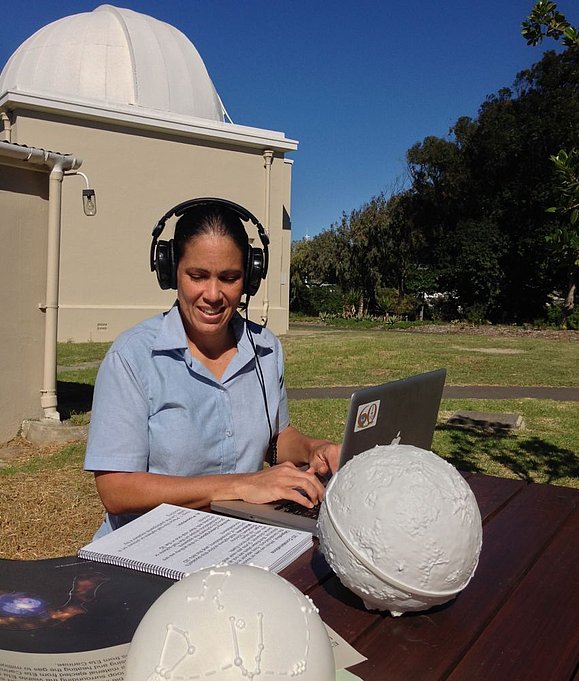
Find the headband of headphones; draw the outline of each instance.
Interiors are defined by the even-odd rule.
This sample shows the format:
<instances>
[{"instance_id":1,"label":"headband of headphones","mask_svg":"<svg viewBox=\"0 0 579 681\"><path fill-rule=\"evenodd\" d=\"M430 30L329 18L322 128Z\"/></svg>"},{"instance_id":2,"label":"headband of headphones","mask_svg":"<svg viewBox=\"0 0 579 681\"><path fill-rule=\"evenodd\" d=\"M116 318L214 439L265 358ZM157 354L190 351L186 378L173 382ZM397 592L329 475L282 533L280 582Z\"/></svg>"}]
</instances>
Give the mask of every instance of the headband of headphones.
<instances>
[{"instance_id":1,"label":"headband of headphones","mask_svg":"<svg viewBox=\"0 0 579 681\"><path fill-rule=\"evenodd\" d=\"M175 206L159 219L152 232L152 240L150 250L150 270L156 273L159 285L163 289L177 289L177 263L175 257L174 239L167 241L158 240L168 219L174 216L179 217L196 207L209 205L219 207L231 212L245 222L251 221L256 227L263 249L249 246L245 265L244 288L243 293L247 296L253 296L259 288L260 283L267 275L269 256L268 250L269 238L260 222L252 213L238 204L225 199L206 197L185 201Z\"/></svg>"}]
</instances>

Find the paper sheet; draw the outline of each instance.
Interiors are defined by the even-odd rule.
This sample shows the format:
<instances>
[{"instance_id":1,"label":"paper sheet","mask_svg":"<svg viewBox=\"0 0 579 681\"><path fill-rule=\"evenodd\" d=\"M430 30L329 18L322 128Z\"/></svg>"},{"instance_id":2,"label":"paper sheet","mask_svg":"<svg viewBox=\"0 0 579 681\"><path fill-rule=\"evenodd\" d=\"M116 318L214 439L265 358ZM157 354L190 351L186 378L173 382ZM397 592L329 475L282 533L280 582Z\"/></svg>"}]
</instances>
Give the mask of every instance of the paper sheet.
<instances>
[{"instance_id":1,"label":"paper sheet","mask_svg":"<svg viewBox=\"0 0 579 681\"><path fill-rule=\"evenodd\" d=\"M123 681L126 656L129 649L129 643L110 648L80 653L58 654L40 654L22 653L0 650L0 678L4 681L54 681L70 681L72 669L78 678L89 678L93 681ZM352 666L366 659L332 629L326 625L332 643L337 672L335 681L360 681L358 677L346 671L345 667Z\"/></svg>"},{"instance_id":2,"label":"paper sheet","mask_svg":"<svg viewBox=\"0 0 579 681\"><path fill-rule=\"evenodd\" d=\"M357 652L353 647L326 624L325 625L332 644L336 669L339 670L343 670L349 667L362 662L368 659ZM349 677L342 677L345 679ZM354 679L358 677L351 677Z\"/></svg>"}]
</instances>

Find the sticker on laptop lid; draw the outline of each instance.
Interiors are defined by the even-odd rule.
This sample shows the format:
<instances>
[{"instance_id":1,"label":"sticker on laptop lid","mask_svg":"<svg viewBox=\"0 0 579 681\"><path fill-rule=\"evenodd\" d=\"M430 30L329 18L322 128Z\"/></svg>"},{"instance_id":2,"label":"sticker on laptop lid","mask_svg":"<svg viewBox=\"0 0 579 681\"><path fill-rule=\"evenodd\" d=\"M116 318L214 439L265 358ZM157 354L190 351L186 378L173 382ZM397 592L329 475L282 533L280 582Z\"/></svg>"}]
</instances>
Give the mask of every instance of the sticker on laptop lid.
<instances>
[{"instance_id":1,"label":"sticker on laptop lid","mask_svg":"<svg viewBox=\"0 0 579 681\"><path fill-rule=\"evenodd\" d=\"M363 404L358 407L356 420L354 428L354 432L358 432L375 426L376 424L380 406L380 400L376 400L371 402Z\"/></svg>"}]
</instances>

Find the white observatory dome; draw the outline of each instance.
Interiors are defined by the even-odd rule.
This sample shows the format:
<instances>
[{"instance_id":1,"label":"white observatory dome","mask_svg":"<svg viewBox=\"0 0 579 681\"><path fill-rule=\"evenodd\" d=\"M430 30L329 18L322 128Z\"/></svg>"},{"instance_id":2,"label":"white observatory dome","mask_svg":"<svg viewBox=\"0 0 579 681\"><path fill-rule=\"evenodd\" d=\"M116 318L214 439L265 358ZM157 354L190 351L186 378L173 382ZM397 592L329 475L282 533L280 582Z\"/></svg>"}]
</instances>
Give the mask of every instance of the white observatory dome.
<instances>
[{"instance_id":1,"label":"white observatory dome","mask_svg":"<svg viewBox=\"0 0 579 681\"><path fill-rule=\"evenodd\" d=\"M11 91L111 109L133 107L224 122L226 114L222 103L197 50L185 35L169 24L131 10L102 5L93 11L69 16L48 24L25 41L13 54L0 75L0 94Z\"/></svg>"}]
</instances>

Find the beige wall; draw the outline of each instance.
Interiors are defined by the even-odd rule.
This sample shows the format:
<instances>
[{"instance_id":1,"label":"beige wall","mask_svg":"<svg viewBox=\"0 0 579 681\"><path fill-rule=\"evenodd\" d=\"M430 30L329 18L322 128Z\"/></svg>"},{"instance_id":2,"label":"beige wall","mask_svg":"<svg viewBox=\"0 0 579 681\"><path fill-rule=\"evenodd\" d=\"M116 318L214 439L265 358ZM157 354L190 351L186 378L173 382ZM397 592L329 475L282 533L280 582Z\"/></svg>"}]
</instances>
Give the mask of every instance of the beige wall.
<instances>
[{"instance_id":1,"label":"beige wall","mask_svg":"<svg viewBox=\"0 0 579 681\"><path fill-rule=\"evenodd\" d=\"M290 212L291 164L279 153L275 155L271 169L270 206L270 225L265 225L266 175L262 148L217 140L209 141L178 133L149 131L118 124L85 121L52 113L21 110L13 112L12 142L65 152L72 151L84 161L81 170L87 174L97 195L97 215L88 219L82 211L81 191L86 185L81 177L65 177L63 185L63 201L60 288L59 341L111 340L122 330L172 304L175 295L169 291L161 291L148 265L151 232L158 218L180 201L201 196L218 196L238 202L257 216L270 233L270 267L267 286L262 285L250 308L252 318L260 320L264 293L269 299L269 327L278 334L287 332L288 319L290 234L288 220ZM171 238L174 221L169 221L161 238ZM250 236L256 235L251 225Z\"/></svg>"},{"instance_id":2,"label":"beige wall","mask_svg":"<svg viewBox=\"0 0 579 681\"><path fill-rule=\"evenodd\" d=\"M18 433L24 418L41 418L40 391L43 376L44 316L38 305L45 301L48 206L48 174L0 164L0 270L1 274L0 297L0 348L0 443L10 440Z\"/></svg>"}]
</instances>

